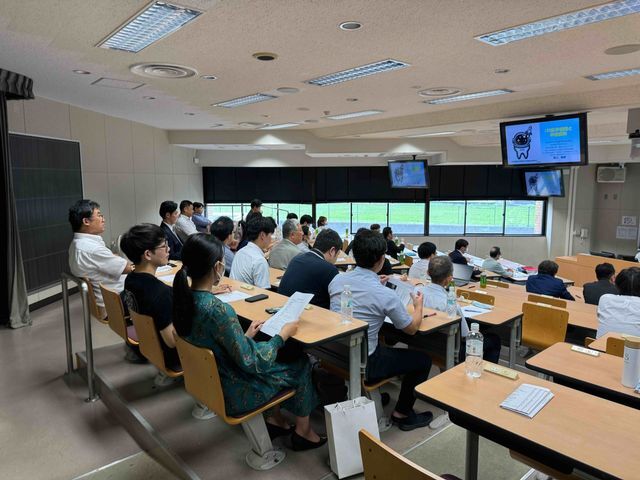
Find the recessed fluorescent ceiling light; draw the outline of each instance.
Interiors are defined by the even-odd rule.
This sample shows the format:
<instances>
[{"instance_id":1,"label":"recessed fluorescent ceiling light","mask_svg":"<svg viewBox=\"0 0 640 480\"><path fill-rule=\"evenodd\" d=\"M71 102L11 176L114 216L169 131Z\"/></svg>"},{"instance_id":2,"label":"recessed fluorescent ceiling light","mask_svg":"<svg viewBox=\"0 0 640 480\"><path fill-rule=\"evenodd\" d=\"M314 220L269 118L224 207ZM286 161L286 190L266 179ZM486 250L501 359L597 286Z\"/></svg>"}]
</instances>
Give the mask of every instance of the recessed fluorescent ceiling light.
<instances>
[{"instance_id":1,"label":"recessed fluorescent ceiling light","mask_svg":"<svg viewBox=\"0 0 640 480\"><path fill-rule=\"evenodd\" d=\"M461 101L470 100L487 97L511 93L513 93L513 90L503 89L497 89L499 90L494 90L478 92L449 97L425 101L425 103L434 104L443 104Z\"/></svg>"},{"instance_id":2,"label":"recessed fluorescent ceiling light","mask_svg":"<svg viewBox=\"0 0 640 480\"><path fill-rule=\"evenodd\" d=\"M325 116L327 118L333 120L340 120L359 117L378 114L383 113L383 111L379 110L365 110L367 111L362 111L342 114Z\"/></svg>"},{"instance_id":3,"label":"recessed fluorescent ceiling light","mask_svg":"<svg viewBox=\"0 0 640 480\"><path fill-rule=\"evenodd\" d=\"M640 74L640 67L638 68L615 71L586 76L587 79L596 81L599 80L604 80L618 78L626 77Z\"/></svg>"},{"instance_id":4,"label":"recessed fluorescent ceiling light","mask_svg":"<svg viewBox=\"0 0 640 480\"><path fill-rule=\"evenodd\" d=\"M278 124L265 126L260 128L262 130L272 130L288 128L293 127L300 125L299 123L285 123L281 124Z\"/></svg>"},{"instance_id":5,"label":"recessed fluorescent ceiling light","mask_svg":"<svg viewBox=\"0 0 640 480\"><path fill-rule=\"evenodd\" d=\"M346 81L352 80L366 76L407 67L410 64L391 59L381 61L330 74L306 81L305 83L321 86L327 86L337 84Z\"/></svg>"},{"instance_id":6,"label":"recessed fluorescent ceiling light","mask_svg":"<svg viewBox=\"0 0 640 480\"><path fill-rule=\"evenodd\" d=\"M454 131L445 131L441 132L428 133L422 134L410 135L404 136L407 138L414 138L427 137L440 136L451 135L457 133Z\"/></svg>"},{"instance_id":7,"label":"recessed fluorescent ceiling light","mask_svg":"<svg viewBox=\"0 0 640 480\"><path fill-rule=\"evenodd\" d=\"M640 12L640 0L618 0L612 2L576 11L494 32L474 37L480 41L495 46L503 45L511 42L586 25L633 14Z\"/></svg>"},{"instance_id":8,"label":"recessed fluorescent ceiling light","mask_svg":"<svg viewBox=\"0 0 640 480\"><path fill-rule=\"evenodd\" d=\"M212 106L228 108L233 108L246 105L265 101L273 99L278 98L278 97L270 95L258 93L256 94L250 95L214 104Z\"/></svg>"},{"instance_id":9,"label":"recessed fluorescent ceiling light","mask_svg":"<svg viewBox=\"0 0 640 480\"><path fill-rule=\"evenodd\" d=\"M154 1L146 8L134 17L123 26L98 45L99 47L136 53L155 42L176 31L195 18L199 16L202 12L180 6L158 1Z\"/></svg>"}]
</instances>

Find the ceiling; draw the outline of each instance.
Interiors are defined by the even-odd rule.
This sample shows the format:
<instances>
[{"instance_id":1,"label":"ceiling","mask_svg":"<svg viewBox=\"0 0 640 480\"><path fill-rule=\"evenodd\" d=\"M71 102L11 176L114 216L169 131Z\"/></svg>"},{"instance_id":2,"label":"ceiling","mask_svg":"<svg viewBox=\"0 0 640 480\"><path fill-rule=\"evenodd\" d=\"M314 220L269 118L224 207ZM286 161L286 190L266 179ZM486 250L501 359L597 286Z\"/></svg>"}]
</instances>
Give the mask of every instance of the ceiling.
<instances>
[{"instance_id":1,"label":"ceiling","mask_svg":"<svg viewBox=\"0 0 640 480\"><path fill-rule=\"evenodd\" d=\"M591 142L625 142L627 109L640 106L640 76L600 81L586 80L586 75L640 66L640 51L622 55L606 55L604 50L621 45L640 43L640 14L493 47L473 39L477 35L595 5L603 1L556 0L392 0L181 0L177 3L205 12L180 30L136 54L98 48L97 44L149 3L144 0L44 0L3 0L0 12L0 67L32 77L36 95L168 130L242 131L253 134L258 124L302 123L288 131L302 130L318 139L396 139L420 134L446 132L453 142L465 147L497 146L500 120L562 112L589 111L589 137ZM410 67L320 88L303 82L315 77L390 58L409 63ZM443 105L426 104L418 92L433 87L453 87L467 93L503 88L514 90L513 94ZM140 77L130 72L130 66L145 62L178 64L194 68L199 75L185 79L160 79ZM214 103L260 92L275 95L277 99L233 109L210 106ZM133 90L91 85L102 77L144 84ZM382 115L334 121L325 116L373 109L382 110ZM362 23L362 28L351 32L339 29L338 24L351 19ZM270 62L258 61L251 56L257 52L274 52L279 58ZM252 143L238 135L228 149L250 149ZM281 86L300 90L296 93L279 93ZM200 75L215 75L217 80L204 80ZM89 71L87 75L75 74L74 69Z\"/></svg>"}]
</instances>

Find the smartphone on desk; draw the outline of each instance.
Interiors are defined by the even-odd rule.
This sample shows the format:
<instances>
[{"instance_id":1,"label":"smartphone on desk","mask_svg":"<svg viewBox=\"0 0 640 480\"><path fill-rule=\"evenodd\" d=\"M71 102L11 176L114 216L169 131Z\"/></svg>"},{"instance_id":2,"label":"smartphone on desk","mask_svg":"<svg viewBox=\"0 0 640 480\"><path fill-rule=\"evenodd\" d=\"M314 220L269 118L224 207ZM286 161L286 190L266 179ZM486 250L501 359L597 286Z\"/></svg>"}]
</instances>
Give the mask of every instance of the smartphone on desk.
<instances>
[{"instance_id":1,"label":"smartphone on desk","mask_svg":"<svg viewBox=\"0 0 640 480\"><path fill-rule=\"evenodd\" d=\"M269 298L268 295L264 294L260 294L246 298L245 299L246 302L252 303L256 302Z\"/></svg>"}]
</instances>

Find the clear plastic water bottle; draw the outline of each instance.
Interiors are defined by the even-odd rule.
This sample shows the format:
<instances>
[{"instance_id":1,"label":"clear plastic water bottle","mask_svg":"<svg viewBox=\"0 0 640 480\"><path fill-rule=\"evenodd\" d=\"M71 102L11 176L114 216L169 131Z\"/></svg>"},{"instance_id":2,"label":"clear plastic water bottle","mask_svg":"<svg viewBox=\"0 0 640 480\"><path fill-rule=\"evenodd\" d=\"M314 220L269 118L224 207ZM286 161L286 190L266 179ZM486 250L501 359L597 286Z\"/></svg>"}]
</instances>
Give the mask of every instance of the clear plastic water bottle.
<instances>
[{"instance_id":1,"label":"clear plastic water bottle","mask_svg":"<svg viewBox=\"0 0 640 480\"><path fill-rule=\"evenodd\" d=\"M479 327L478 323L471 323L471 330L466 338L466 349L465 370L467 375L472 378L477 378L481 376L483 367L483 336L479 331Z\"/></svg>"},{"instance_id":2,"label":"clear plastic water bottle","mask_svg":"<svg viewBox=\"0 0 640 480\"><path fill-rule=\"evenodd\" d=\"M348 324L352 323L353 309L353 298L352 293L350 289L350 285L344 285L343 290L341 294L341 324Z\"/></svg>"},{"instance_id":3,"label":"clear plastic water bottle","mask_svg":"<svg viewBox=\"0 0 640 480\"><path fill-rule=\"evenodd\" d=\"M456 296L455 285L452 281L449 285L447 296L447 313L450 318L454 318L456 314L457 310Z\"/></svg>"}]
</instances>

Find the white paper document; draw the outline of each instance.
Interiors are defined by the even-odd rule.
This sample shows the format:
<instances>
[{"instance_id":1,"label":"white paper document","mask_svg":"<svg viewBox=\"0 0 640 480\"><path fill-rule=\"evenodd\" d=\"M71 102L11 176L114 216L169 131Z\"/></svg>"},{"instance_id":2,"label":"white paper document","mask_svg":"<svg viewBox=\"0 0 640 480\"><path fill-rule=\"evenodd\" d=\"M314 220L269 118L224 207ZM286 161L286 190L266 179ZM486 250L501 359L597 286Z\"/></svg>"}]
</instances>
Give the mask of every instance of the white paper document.
<instances>
[{"instance_id":1,"label":"white paper document","mask_svg":"<svg viewBox=\"0 0 640 480\"><path fill-rule=\"evenodd\" d=\"M279 333L285 324L297 321L304 309L309 303L313 297L313 294L307 294L300 292L295 292L281 309L264 323L261 328L260 331L270 336L273 336Z\"/></svg>"},{"instance_id":2,"label":"white paper document","mask_svg":"<svg viewBox=\"0 0 640 480\"><path fill-rule=\"evenodd\" d=\"M251 296L249 294L239 291L231 291L233 292L222 294L215 295L218 299L225 303L230 303L235 301L242 300Z\"/></svg>"},{"instance_id":3,"label":"white paper document","mask_svg":"<svg viewBox=\"0 0 640 480\"><path fill-rule=\"evenodd\" d=\"M528 417L532 418L555 396L549 389L529 384L522 384L501 403L500 407L507 409Z\"/></svg>"},{"instance_id":4,"label":"white paper document","mask_svg":"<svg viewBox=\"0 0 640 480\"><path fill-rule=\"evenodd\" d=\"M528 274L527 274L520 272L516 272L518 271L514 272L512 277L511 278L515 281L526 281L528 278Z\"/></svg>"},{"instance_id":5,"label":"white paper document","mask_svg":"<svg viewBox=\"0 0 640 480\"><path fill-rule=\"evenodd\" d=\"M158 279L167 284L173 284L173 283L175 276L176 275L163 275L159 277L160 278Z\"/></svg>"},{"instance_id":6,"label":"white paper document","mask_svg":"<svg viewBox=\"0 0 640 480\"><path fill-rule=\"evenodd\" d=\"M387 281L396 287L395 290L396 295L400 298L401 302L406 306L411 302L411 294L416 292L417 288L410 283L404 282L397 277L390 276Z\"/></svg>"},{"instance_id":7,"label":"white paper document","mask_svg":"<svg viewBox=\"0 0 640 480\"><path fill-rule=\"evenodd\" d=\"M167 273L172 271L173 267L169 266L171 265L166 265L164 266L158 267L156 270L156 275L162 275L163 273Z\"/></svg>"},{"instance_id":8,"label":"white paper document","mask_svg":"<svg viewBox=\"0 0 640 480\"><path fill-rule=\"evenodd\" d=\"M473 305L463 306L461 308L463 314L464 314L465 318L474 318L474 317L491 311L491 309L487 309L478 307Z\"/></svg>"}]
</instances>

